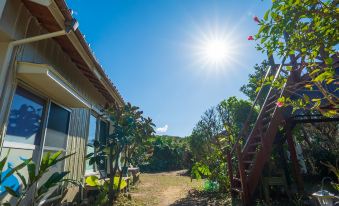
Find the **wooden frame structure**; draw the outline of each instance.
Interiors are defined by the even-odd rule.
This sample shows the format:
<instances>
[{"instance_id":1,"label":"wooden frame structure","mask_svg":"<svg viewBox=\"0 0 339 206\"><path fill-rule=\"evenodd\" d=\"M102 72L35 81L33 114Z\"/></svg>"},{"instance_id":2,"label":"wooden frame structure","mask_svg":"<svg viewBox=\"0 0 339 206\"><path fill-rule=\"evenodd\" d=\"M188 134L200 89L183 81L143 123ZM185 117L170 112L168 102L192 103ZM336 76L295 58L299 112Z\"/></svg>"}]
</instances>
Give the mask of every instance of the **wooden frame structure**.
<instances>
[{"instance_id":1,"label":"wooden frame structure","mask_svg":"<svg viewBox=\"0 0 339 206\"><path fill-rule=\"evenodd\" d=\"M228 171L232 194L238 193L241 198L244 205L250 205L260 180L266 163L271 155L273 145L280 128L284 128L286 134L285 135L290 151L293 168L293 173L297 183L298 192L303 192L303 182L297 158L294 140L292 137L292 130L296 123L315 122L338 121L339 118L325 118L321 115L309 116L292 116L292 108L284 107L280 107L276 104L279 97L292 97L297 93L306 93L303 89L306 80L310 79L309 75L303 73L304 65L302 64L303 60L300 55L284 56L280 65L274 63L273 57L270 58L270 65L264 78L263 83L267 80L269 76L274 75L273 84L282 76L287 80L283 88L279 89L272 87L270 88L262 105L257 119L251 130L249 131L251 115L253 110L258 103L259 98L263 96L263 84L253 104L252 109L240 133L238 138L231 151L227 152L227 157ZM338 54L332 56L333 62L333 66L337 71L339 67L339 59ZM238 168L234 171L232 167L232 158L238 160ZM323 67L325 57L320 56L319 66ZM322 103L322 106L325 110L328 105ZM288 71L285 67L287 66L293 67ZM336 79L334 84L339 83ZM289 58L290 62L286 63Z\"/></svg>"}]
</instances>

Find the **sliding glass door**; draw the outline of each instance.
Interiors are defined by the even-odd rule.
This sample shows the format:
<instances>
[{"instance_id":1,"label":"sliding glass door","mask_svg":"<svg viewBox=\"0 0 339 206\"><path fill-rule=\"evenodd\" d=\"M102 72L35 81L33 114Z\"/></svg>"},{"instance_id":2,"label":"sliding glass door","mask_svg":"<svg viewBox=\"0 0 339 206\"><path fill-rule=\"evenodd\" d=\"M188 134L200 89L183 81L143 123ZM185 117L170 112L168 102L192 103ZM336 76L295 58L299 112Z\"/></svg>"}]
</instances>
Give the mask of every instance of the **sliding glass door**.
<instances>
[{"instance_id":1,"label":"sliding glass door","mask_svg":"<svg viewBox=\"0 0 339 206\"><path fill-rule=\"evenodd\" d=\"M52 154L59 151L62 151L62 155L63 157L66 153L67 141L69 129L70 111L52 102L50 104L46 131L45 138L44 142L43 155L47 154L49 152ZM60 172L64 171L64 161L62 161L53 166L49 171L47 175L45 175L40 182L41 185L47 180L49 176L56 172ZM60 187L56 187L49 192L48 198L52 198L61 195Z\"/></svg>"},{"instance_id":2,"label":"sliding glass door","mask_svg":"<svg viewBox=\"0 0 339 206\"><path fill-rule=\"evenodd\" d=\"M66 154L67 141L69 130L69 125L71 112L66 108L45 99L39 97L28 90L18 86L14 95L13 98L1 152L1 159L10 151L8 158L8 164L4 166L4 170L7 174L15 165L21 164L23 160L31 158L39 166L42 156L48 152L53 153L58 151L62 151L62 156ZM5 199L1 197L0 201L5 201L7 196L4 187L6 186L10 187L15 191L19 191L21 185L21 181L17 176L13 174L0 186L0 197L2 194ZM49 169L49 173L43 176L43 178L38 182L38 186L42 184L55 172L60 172L64 171L64 161L58 163ZM55 187L50 193L49 198L55 197L61 195L60 187ZM21 173L28 179L27 169L22 169Z\"/></svg>"},{"instance_id":3,"label":"sliding glass door","mask_svg":"<svg viewBox=\"0 0 339 206\"><path fill-rule=\"evenodd\" d=\"M42 132L46 101L30 92L18 86L13 98L8 119L3 145L1 152L1 159L9 152L7 163L3 170L6 173L10 172L11 168L22 163L26 159L32 158L32 160L38 164L40 156L42 137L43 137ZM17 176L13 174L3 182L0 188L0 195L4 195L3 198L6 199L6 192L4 189L5 186L11 187L15 191L19 191L21 182ZM28 173L26 169L22 169L20 172L27 178L28 177Z\"/></svg>"}]
</instances>

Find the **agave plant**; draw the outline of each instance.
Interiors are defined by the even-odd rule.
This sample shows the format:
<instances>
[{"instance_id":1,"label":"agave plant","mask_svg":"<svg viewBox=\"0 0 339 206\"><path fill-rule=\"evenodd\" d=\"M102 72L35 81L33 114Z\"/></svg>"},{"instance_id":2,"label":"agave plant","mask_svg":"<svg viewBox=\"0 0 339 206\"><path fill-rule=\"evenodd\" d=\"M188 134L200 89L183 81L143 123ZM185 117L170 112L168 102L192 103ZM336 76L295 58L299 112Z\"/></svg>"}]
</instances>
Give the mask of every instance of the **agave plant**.
<instances>
[{"instance_id":1,"label":"agave plant","mask_svg":"<svg viewBox=\"0 0 339 206\"><path fill-rule=\"evenodd\" d=\"M62 151L59 151L53 154L49 153L45 154L39 167L32 159L22 159L22 163L14 167L10 167L8 171L3 173L3 169L6 164L10 150L6 155L0 162L0 185L3 185L6 179L15 174L20 178L22 185L22 190L16 190L8 186L3 186L8 193L8 194L18 199L15 204L17 206L21 204L23 200L27 197L32 188L36 186L38 182L41 182L42 177L46 176L50 169L53 166L74 154L66 155L61 157ZM34 195L33 201L33 205L38 205L47 195L52 189L59 185L63 182L69 182L74 184L78 184L76 181L63 178L70 172L55 172L49 176L47 180L38 186ZM28 177L22 176L21 170L26 167L28 172ZM12 205L11 203L7 202L2 205L8 206Z\"/></svg>"}]
</instances>

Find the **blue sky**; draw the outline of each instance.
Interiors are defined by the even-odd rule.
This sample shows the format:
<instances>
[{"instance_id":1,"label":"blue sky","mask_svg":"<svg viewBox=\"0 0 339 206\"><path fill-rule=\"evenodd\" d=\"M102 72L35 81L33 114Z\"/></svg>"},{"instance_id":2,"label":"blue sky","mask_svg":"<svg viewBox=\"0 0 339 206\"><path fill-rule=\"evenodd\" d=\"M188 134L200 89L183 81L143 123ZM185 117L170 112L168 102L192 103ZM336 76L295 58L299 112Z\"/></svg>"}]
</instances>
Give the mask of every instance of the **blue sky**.
<instances>
[{"instance_id":1,"label":"blue sky","mask_svg":"<svg viewBox=\"0 0 339 206\"><path fill-rule=\"evenodd\" d=\"M204 111L227 97L234 96L246 98L238 89L246 82L254 64L262 61L266 57L255 50L255 42L246 40L248 36L256 33L258 27L252 19L254 15L262 17L271 4L269 0L150 0L103 0L97 1L67 0L68 5L74 12L74 16L80 23L80 29L93 50L100 63L119 90L125 100L141 108L147 116L151 117L158 128L162 128L163 134L185 136L190 134L194 126ZM202 43L215 35L222 37L229 46L229 56L225 63L217 66L206 63L205 58L199 54Z\"/></svg>"}]
</instances>

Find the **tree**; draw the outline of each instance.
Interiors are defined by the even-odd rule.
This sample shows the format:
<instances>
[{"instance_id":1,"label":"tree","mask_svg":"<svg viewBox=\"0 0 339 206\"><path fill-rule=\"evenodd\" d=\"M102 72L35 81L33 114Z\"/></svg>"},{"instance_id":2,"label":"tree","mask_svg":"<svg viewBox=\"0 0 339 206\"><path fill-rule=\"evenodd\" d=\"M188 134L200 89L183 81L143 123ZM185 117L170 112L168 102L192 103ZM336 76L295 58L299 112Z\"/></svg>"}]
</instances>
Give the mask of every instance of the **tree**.
<instances>
[{"instance_id":1,"label":"tree","mask_svg":"<svg viewBox=\"0 0 339 206\"><path fill-rule=\"evenodd\" d=\"M339 100L337 91L338 77L335 70L335 62L338 58L338 53L337 46L339 42L338 33L338 23L339 15L337 6L338 2L334 0L320 1L322 0L298 0L294 1L288 0L274 0L271 7L265 14L261 20L257 17L253 18L260 26L259 30L254 39L259 41L257 49L271 56L276 55L282 58L288 56L291 60L286 71L301 75L307 73L307 78L301 79L301 83L308 92L307 94L301 95L295 100L284 98L278 99L282 104L291 105L297 108L305 108L318 111L327 116L333 116L337 114ZM322 97L314 97L313 93L320 93ZM287 76L283 77L286 81Z\"/></svg>"},{"instance_id":2,"label":"tree","mask_svg":"<svg viewBox=\"0 0 339 206\"><path fill-rule=\"evenodd\" d=\"M264 84L263 79L267 71L269 65L267 61L265 60L260 64L256 64L254 67L254 72L253 74L249 74L249 79L247 84L243 85L240 89L240 91L244 93L253 103L258 93L258 90L261 89L263 82ZM261 106L263 104L268 92L268 88L266 84L263 92L262 93L257 101L257 104Z\"/></svg>"},{"instance_id":3,"label":"tree","mask_svg":"<svg viewBox=\"0 0 339 206\"><path fill-rule=\"evenodd\" d=\"M104 144L99 141L94 141L95 152L87 155L90 159L89 163L99 165L102 160L108 161L109 177L109 182L106 182L102 191L104 192L103 199L108 198L108 205L113 205L115 197L120 191L123 173L126 173L127 166L131 161L132 157L135 153L137 147L145 142L145 140L154 133L153 127L155 126L150 118L145 118L142 116L143 112L137 107L128 103L122 107L116 105L105 112L108 115L114 131L107 137L107 143ZM119 158L122 156L123 162L123 166L118 179L115 177L119 168ZM102 184L97 186L102 187Z\"/></svg>"},{"instance_id":4,"label":"tree","mask_svg":"<svg viewBox=\"0 0 339 206\"><path fill-rule=\"evenodd\" d=\"M190 148L192 152L195 164L193 165L192 172L192 176L197 176L197 174L203 175L212 181L218 182L220 191L225 191L229 184L228 176L226 175L227 167L226 161L227 152L232 148L234 143L240 132L252 106L251 102L234 97L230 97L216 106L209 109L203 114L200 121L195 126L189 139ZM255 121L257 114L256 109L250 120L250 126Z\"/></svg>"}]
</instances>

